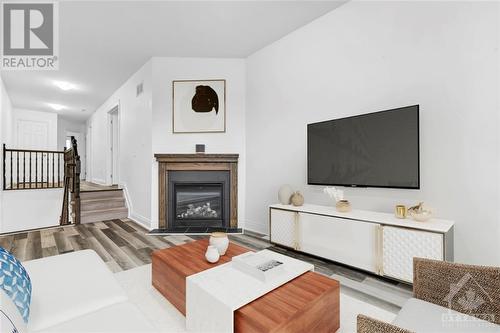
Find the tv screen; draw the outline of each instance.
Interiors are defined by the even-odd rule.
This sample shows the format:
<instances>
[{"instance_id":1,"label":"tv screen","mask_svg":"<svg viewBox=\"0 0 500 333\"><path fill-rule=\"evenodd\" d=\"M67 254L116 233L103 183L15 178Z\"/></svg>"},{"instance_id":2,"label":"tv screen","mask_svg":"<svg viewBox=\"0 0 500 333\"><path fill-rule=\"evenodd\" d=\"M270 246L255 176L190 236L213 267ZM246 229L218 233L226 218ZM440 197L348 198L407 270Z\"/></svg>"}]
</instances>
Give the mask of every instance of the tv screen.
<instances>
[{"instance_id":1,"label":"tv screen","mask_svg":"<svg viewBox=\"0 0 500 333\"><path fill-rule=\"evenodd\" d=\"M419 165L419 105L395 109L316 123L308 124L307 132L308 142L308 183L314 185L326 185L370 187L401 188L416 189L420 188Z\"/></svg>"}]
</instances>

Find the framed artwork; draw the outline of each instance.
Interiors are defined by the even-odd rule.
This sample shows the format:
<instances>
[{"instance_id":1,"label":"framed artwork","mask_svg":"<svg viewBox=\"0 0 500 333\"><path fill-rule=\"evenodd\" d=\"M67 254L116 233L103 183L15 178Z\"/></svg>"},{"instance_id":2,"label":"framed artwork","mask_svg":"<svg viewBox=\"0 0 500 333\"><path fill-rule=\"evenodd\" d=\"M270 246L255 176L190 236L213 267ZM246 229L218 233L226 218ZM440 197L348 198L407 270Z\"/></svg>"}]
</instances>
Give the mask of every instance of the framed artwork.
<instances>
[{"instance_id":1,"label":"framed artwork","mask_svg":"<svg viewBox=\"0 0 500 333\"><path fill-rule=\"evenodd\" d=\"M226 132L226 109L225 105L226 81L222 79L214 80L174 80L172 84L173 124L173 133L193 133L222 132Z\"/></svg>"}]
</instances>

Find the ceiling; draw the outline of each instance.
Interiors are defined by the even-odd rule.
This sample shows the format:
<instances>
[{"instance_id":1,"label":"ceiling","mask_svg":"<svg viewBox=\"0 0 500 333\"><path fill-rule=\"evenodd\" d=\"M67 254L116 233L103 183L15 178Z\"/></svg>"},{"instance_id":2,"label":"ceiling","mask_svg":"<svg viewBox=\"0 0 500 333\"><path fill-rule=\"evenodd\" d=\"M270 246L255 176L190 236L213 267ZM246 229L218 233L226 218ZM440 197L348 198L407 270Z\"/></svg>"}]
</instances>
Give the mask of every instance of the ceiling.
<instances>
[{"instance_id":1,"label":"ceiling","mask_svg":"<svg viewBox=\"0 0 500 333\"><path fill-rule=\"evenodd\" d=\"M298 28L341 5L344 1L60 1L59 6L59 25L60 51L58 71L3 71L1 74L14 107L19 108L56 112L48 104L59 104L66 108L57 112L66 118L83 121L152 56L205 57L233 57L244 58ZM64 91L54 85L53 81L67 81L74 85L76 89Z\"/></svg>"}]
</instances>

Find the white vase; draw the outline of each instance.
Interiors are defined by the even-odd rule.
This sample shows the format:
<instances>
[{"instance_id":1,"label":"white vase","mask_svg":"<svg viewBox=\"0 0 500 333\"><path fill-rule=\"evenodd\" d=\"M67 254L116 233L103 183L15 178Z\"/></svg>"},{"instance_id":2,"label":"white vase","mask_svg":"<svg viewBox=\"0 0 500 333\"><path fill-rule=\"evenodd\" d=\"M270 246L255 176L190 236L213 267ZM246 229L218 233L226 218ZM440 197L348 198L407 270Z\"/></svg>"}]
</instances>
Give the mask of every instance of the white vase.
<instances>
[{"instance_id":1,"label":"white vase","mask_svg":"<svg viewBox=\"0 0 500 333\"><path fill-rule=\"evenodd\" d=\"M280 187L278 194L278 198L280 203L284 205L289 205L290 203L291 197L294 192L292 187L289 185L284 185Z\"/></svg>"},{"instance_id":2,"label":"white vase","mask_svg":"<svg viewBox=\"0 0 500 333\"><path fill-rule=\"evenodd\" d=\"M214 246L209 245L205 254L205 257L207 261L211 263L215 263L219 260L220 256L218 251L216 247Z\"/></svg>"},{"instance_id":3,"label":"white vase","mask_svg":"<svg viewBox=\"0 0 500 333\"><path fill-rule=\"evenodd\" d=\"M221 256L225 254L227 249L229 245L229 240L226 233L222 232L213 232L210 237L209 242L209 244L216 247L218 251Z\"/></svg>"}]
</instances>

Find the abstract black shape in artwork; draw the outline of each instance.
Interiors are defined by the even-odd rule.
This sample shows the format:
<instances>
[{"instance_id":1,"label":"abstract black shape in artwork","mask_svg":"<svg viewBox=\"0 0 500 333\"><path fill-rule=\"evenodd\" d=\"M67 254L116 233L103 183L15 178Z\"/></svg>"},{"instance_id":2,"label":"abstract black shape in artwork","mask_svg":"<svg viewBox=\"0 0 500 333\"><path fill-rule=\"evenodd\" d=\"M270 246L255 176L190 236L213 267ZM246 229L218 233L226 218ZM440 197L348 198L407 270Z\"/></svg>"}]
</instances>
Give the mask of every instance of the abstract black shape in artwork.
<instances>
[{"instance_id":1,"label":"abstract black shape in artwork","mask_svg":"<svg viewBox=\"0 0 500 333\"><path fill-rule=\"evenodd\" d=\"M195 94L192 99L192 109L196 112L211 112L215 107L216 114L218 114L219 106L219 102L217 94L214 89L209 86L205 85L196 86L196 90Z\"/></svg>"}]
</instances>

